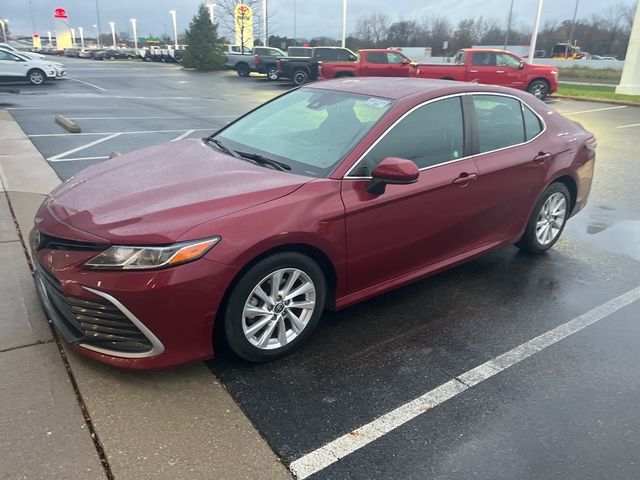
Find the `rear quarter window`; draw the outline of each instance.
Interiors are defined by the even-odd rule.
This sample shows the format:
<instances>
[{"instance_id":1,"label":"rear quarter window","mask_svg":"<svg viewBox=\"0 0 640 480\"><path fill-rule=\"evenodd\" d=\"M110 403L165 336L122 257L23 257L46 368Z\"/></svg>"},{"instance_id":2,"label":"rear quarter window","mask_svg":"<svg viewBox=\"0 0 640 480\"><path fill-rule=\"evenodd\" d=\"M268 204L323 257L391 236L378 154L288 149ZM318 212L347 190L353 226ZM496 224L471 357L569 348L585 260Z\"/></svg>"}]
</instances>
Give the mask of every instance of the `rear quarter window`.
<instances>
[{"instance_id":1,"label":"rear quarter window","mask_svg":"<svg viewBox=\"0 0 640 480\"><path fill-rule=\"evenodd\" d=\"M473 95L474 108L478 126L479 148L479 153L487 152L520 144L525 142L525 132L521 102L515 98L495 95Z\"/></svg>"},{"instance_id":2,"label":"rear quarter window","mask_svg":"<svg viewBox=\"0 0 640 480\"><path fill-rule=\"evenodd\" d=\"M539 118L529 107L524 104L522 105L525 131L526 142L534 138L539 135L543 131L543 127Z\"/></svg>"}]
</instances>

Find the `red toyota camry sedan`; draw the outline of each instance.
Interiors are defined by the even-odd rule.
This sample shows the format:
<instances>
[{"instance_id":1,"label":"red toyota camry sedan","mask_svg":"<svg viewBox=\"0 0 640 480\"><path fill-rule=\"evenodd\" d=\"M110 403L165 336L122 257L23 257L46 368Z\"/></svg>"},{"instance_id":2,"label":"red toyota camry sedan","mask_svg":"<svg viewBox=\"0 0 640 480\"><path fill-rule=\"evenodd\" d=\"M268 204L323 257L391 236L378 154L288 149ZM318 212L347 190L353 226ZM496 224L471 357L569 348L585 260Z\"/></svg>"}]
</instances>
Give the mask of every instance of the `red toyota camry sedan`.
<instances>
[{"instance_id":1,"label":"red toyota camry sedan","mask_svg":"<svg viewBox=\"0 0 640 480\"><path fill-rule=\"evenodd\" d=\"M246 360L259 362L283 357L309 338L325 310L343 308L512 243L527 251L539 254L554 246L568 218L584 208L592 183L596 142L590 133L553 111L530 94L493 86L409 78L363 78L334 80L306 86L277 97L206 138L162 145L127 154L84 170L51 193L37 213L31 241L37 264L36 285L46 312L64 338L85 355L116 366L139 369L156 368L213 357L214 335L223 335L231 350Z\"/></svg>"}]
</instances>

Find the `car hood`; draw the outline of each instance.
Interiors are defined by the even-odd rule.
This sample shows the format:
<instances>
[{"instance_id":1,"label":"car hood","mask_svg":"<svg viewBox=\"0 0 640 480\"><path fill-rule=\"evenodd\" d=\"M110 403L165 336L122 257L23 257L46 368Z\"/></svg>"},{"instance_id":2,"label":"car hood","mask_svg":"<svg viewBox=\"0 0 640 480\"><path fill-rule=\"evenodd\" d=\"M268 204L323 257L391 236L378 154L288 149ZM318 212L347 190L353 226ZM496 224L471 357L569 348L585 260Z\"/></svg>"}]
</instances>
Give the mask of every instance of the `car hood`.
<instances>
[{"instance_id":1,"label":"car hood","mask_svg":"<svg viewBox=\"0 0 640 480\"><path fill-rule=\"evenodd\" d=\"M132 152L84 170L58 187L44 203L36 218L36 225L45 234L82 241L128 244L164 244L186 239L183 235L195 226L289 194L313 178L273 170L226 155L206 145L200 140L185 140Z\"/></svg>"}]
</instances>

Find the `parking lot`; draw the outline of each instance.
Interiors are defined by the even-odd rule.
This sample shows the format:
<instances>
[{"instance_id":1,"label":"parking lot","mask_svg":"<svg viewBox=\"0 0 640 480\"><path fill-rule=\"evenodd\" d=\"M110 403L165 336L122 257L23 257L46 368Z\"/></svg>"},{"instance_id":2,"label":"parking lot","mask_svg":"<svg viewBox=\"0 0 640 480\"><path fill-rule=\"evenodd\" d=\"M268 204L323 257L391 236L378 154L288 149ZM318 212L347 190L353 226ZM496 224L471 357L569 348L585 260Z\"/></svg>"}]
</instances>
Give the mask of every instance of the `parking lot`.
<instances>
[{"instance_id":1,"label":"parking lot","mask_svg":"<svg viewBox=\"0 0 640 480\"><path fill-rule=\"evenodd\" d=\"M288 358L263 365L246 364L224 351L209 366L281 459L301 478L326 479L515 479L624 479L637 478L640 471L640 322L640 267L640 192L635 141L640 131L640 108L552 99L549 106L579 122L599 139L596 174L589 206L568 224L564 237L549 254L533 257L508 248L337 313L327 312L308 344ZM126 61L100 62L66 59L70 78L40 87L16 86L21 92L0 94L0 106L7 108L62 179L117 152L124 153L160 143L203 136L290 87L285 82L269 82L263 77L239 78L231 72L205 74L186 71L177 66ZM52 121L55 114L63 114L82 126L82 134L70 134Z\"/></svg>"}]
</instances>

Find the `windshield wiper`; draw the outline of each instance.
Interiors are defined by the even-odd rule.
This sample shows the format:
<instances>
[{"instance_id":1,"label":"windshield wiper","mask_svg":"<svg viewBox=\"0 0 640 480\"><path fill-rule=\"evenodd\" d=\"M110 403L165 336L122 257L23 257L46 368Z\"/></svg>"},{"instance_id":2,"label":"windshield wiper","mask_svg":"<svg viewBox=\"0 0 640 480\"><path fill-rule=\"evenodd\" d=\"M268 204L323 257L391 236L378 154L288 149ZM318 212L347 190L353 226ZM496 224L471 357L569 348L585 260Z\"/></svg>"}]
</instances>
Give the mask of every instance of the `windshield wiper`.
<instances>
[{"instance_id":1,"label":"windshield wiper","mask_svg":"<svg viewBox=\"0 0 640 480\"><path fill-rule=\"evenodd\" d=\"M208 143L212 143L222 151L236 158L242 158L240 155L233 150L228 147L220 140L216 138L208 137L204 139Z\"/></svg>"},{"instance_id":2,"label":"windshield wiper","mask_svg":"<svg viewBox=\"0 0 640 480\"><path fill-rule=\"evenodd\" d=\"M278 170L291 170L291 166L285 163L274 160L256 153L236 151L235 153L240 156L253 161L260 164L264 165L268 165L273 167Z\"/></svg>"}]
</instances>

